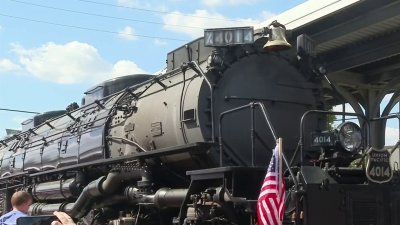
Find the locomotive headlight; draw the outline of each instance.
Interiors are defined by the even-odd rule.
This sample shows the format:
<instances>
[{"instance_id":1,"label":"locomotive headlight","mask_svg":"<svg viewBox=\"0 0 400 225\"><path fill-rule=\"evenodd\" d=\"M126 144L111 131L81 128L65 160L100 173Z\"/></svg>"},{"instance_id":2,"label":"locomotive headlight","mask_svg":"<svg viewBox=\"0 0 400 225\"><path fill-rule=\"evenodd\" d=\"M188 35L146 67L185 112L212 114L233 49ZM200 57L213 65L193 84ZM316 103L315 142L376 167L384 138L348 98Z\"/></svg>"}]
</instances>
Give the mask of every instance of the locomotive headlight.
<instances>
[{"instance_id":1,"label":"locomotive headlight","mask_svg":"<svg viewBox=\"0 0 400 225\"><path fill-rule=\"evenodd\" d=\"M342 147L346 150L350 152L357 152L357 151L360 147L362 143L362 136L360 127L356 124L352 122L345 122L341 124L337 127L339 141Z\"/></svg>"}]
</instances>

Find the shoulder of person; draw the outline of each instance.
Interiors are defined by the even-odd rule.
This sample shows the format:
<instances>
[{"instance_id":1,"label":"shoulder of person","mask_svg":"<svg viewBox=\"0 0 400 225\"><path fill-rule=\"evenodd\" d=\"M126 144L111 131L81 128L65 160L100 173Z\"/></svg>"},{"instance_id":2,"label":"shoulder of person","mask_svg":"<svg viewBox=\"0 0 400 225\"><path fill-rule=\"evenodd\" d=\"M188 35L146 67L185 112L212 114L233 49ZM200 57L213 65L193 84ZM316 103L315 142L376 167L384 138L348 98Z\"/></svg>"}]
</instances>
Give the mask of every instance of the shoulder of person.
<instances>
[{"instance_id":1,"label":"shoulder of person","mask_svg":"<svg viewBox=\"0 0 400 225\"><path fill-rule=\"evenodd\" d=\"M23 212L17 210L16 212L15 210L15 213L16 215L27 216L27 214Z\"/></svg>"},{"instance_id":2,"label":"shoulder of person","mask_svg":"<svg viewBox=\"0 0 400 225\"><path fill-rule=\"evenodd\" d=\"M28 215L22 212L15 210L13 210L5 214L0 217L0 220L5 220L9 219L9 218L17 216L17 217L28 216ZM3 221L0 221L1 222Z\"/></svg>"},{"instance_id":3,"label":"shoulder of person","mask_svg":"<svg viewBox=\"0 0 400 225\"><path fill-rule=\"evenodd\" d=\"M12 210L14 211L10 211L1 216L0 219L1 219L10 215L14 214L16 211Z\"/></svg>"}]
</instances>

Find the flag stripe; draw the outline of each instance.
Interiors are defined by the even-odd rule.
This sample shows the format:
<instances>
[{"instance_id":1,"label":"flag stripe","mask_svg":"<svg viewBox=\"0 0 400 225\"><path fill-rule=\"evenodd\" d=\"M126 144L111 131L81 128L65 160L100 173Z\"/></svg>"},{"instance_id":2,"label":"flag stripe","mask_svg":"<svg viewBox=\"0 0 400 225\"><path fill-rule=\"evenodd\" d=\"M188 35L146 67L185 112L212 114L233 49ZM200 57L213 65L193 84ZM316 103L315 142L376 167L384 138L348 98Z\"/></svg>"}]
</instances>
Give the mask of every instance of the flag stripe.
<instances>
[{"instance_id":1,"label":"flag stripe","mask_svg":"<svg viewBox=\"0 0 400 225\"><path fill-rule=\"evenodd\" d=\"M261 218L262 224L267 224L266 220L264 216L264 213L260 205L261 204L258 204L258 208L259 218Z\"/></svg>"},{"instance_id":2,"label":"flag stripe","mask_svg":"<svg viewBox=\"0 0 400 225\"><path fill-rule=\"evenodd\" d=\"M285 188L283 180L282 167L282 162L281 155L279 152L279 145L277 145L273 152L269 166L263 183L260 192L257 205L257 213L258 217L259 225L282 225L283 216L284 212Z\"/></svg>"}]
</instances>

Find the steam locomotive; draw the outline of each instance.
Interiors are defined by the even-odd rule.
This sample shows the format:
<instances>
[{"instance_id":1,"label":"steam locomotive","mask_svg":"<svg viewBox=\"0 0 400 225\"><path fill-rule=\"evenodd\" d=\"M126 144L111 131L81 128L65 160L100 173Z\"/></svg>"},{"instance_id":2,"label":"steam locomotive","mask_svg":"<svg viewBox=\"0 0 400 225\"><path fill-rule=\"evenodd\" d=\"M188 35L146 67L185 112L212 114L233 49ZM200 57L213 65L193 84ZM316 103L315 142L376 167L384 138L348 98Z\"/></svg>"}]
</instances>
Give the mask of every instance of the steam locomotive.
<instances>
[{"instance_id":1,"label":"steam locomotive","mask_svg":"<svg viewBox=\"0 0 400 225\"><path fill-rule=\"evenodd\" d=\"M329 128L329 116L339 114L328 110L331 106L325 102L322 83L326 76L313 60L311 46L304 35L298 38L297 51L285 50L291 46L286 40L284 26L274 22L270 27L255 31L252 27L213 29L206 30L204 37L193 41L169 53L167 57L167 70L158 75L139 74L112 79L90 88L85 94L81 107L69 107L67 111L54 111L35 117L20 133L0 141L0 211L5 212L10 209L10 197L15 190L26 190L32 194L34 201L30 208L30 215L50 214L54 211L66 211L81 224L105 224L122 225L145 224L257 224L256 205L259 191L278 136L283 139L286 192L284 224L330 225L345 224L399 224L398 214L400 194L396 177L387 162L390 153L369 149L369 122L361 115L349 113L357 122L345 121L336 128ZM379 163L370 165L365 173L366 158ZM352 166L357 158L360 166Z\"/></svg>"}]
</instances>

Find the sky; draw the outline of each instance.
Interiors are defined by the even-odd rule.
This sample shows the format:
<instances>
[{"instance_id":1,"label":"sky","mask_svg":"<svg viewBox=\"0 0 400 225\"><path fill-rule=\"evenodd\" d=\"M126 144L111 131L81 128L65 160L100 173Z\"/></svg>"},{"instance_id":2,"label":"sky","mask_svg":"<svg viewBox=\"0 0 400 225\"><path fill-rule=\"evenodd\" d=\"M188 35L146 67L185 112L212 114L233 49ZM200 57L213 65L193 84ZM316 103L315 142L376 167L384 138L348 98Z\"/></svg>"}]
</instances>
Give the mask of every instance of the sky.
<instances>
[{"instance_id":1,"label":"sky","mask_svg":"<svg viewBox=\"0 0 400 225\"><path fill-rule=\"evenodd\" d=\"M304 2L306 0L197 0L87 0L0 0L0 109L11 109L38 112L43 112L64 109L72 102L80 103L83 93L90 87L97 83L113 77L130 74L141 73L155 74L166 67L166 59L167 53L203 35L203 29L208 28L256 25ZM5 136L5 128L20 129L22 121L30 118L34 114L0 111L0 137ZM390 137L397 141L398 128L391 128Z\"/></svg>"},{"instance_id":2,"label":"sky","mask_svg":"<svg viewBox=\"0 0 400 225\"><path fill-rule=\"evenodd\" d=\"M127 74L142 73L154 74L166 67L167 53L203 35L203 28L242 26L256 25L284 11L304 2L304 0L288 0L283 2L276 0L101 0L0 0L0 109L11 109L38 112L42 112L63 109L72 102L80 103L83 93L90 87L97 83L110 78ZM5 136L5 128L20 129L22 121L30 118L34 114L11 112L0 110L0 137Z\"/></svg>"}]
</instances>

